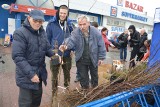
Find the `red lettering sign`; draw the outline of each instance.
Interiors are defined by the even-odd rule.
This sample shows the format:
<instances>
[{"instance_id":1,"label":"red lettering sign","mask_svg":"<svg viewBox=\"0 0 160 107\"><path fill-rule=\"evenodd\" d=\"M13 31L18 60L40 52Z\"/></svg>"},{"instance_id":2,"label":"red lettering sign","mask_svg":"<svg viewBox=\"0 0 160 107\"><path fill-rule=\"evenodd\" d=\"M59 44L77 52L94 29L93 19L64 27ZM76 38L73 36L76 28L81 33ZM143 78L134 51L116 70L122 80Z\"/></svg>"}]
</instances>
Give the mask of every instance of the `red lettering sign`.
<instances>
[{"instance_id":1,"label":"red lettering sign","mask_svg":"<svg viewBox=\"0 0 160 107\"><path fill-rule=\"evenodd\" d=\"M36 8L36 9L40 9L45 15L54 16L56 14L56 10L52 9L42 8L37 8L33 6L29 6L23 5L12 4L10 10L11 13L12 11L15 12L21 12L28 13L32 10Z\"/></svg>"},{"instance_id":2,"label":"red lettering sign","mask_svg":"<svg viewBox=\"0 0 160 107\"><path fill-rule=\"evenodd\" d=\"M137 4L127 1L125 1L125 7L128 8L141 12L143 12L143 7Z\"/></svg>"},{"instance_id":3,"label":"red lettering sign","mask_svg":"<svg viewBox=\"0 0 160 107\"><path fill-rule=\"evenodd\" d=\"M117 10L116 12L116 9L113 8L112 10L112 14L116 14Z\"/></svg>"},{"instance_id":4,"label":"red lettering sign","mask_svg":"<svg viewBox=\"0 0 160 107\"><path fill-rule=\"evenodd\" d=\"M129 7L129 2L127 0L125 3L125 7Z\"/></svg>"}]
</instances>

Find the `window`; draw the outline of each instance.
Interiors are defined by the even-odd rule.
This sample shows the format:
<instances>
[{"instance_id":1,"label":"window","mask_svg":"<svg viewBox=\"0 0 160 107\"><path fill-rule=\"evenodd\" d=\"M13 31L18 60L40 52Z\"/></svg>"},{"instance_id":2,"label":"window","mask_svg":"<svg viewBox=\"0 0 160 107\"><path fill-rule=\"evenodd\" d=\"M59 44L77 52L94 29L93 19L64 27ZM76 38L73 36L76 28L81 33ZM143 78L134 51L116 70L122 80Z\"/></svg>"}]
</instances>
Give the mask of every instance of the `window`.
<instances>
[{"instance_id":1,"label":"window","mask_svg":"<svg viewBox=\"0 0 160 107\"><path fill-rule=\"evenodd\" d=\"M125 21L120 20L116 19L107 18L107 25L113 26L117 26L124 27L125 25Z\"/></svg>"},{"instance_id":2,"label":"window","mask_svg":"<svg viewBox=\"0 0 160 107\"><path fill-rule=\"evenodd\" d=\"M77 23L77 17L81 14L69 12L69 18L72 20L74 20L74 23ZM98 22L98 17L94 16L86 15L89 17L90 21L91 22L95 22L93 21Z\"/></svg>"}]
</instances>

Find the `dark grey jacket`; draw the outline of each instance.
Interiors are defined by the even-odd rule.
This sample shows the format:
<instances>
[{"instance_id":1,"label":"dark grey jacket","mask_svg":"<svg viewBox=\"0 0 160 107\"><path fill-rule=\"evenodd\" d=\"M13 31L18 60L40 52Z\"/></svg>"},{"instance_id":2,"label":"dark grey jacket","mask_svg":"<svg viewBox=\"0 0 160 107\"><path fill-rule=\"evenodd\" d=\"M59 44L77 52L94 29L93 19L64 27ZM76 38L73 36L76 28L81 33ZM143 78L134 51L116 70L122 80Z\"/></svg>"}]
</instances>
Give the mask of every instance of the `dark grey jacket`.
<instances>
[{"instance_id":1,"label":"dark grey jacket","mask_svg":"<svg viewBox=\"0 0 160 107\"><path fill-rule=\"evenodd\" d=\"M39 77L44 83L46 85L47 74L45 60L45 56L47 56L51 57L53 54L51 47L47 39L47 36L42 26L39 30L40 31L37 31L33 30L28 21L28 19L27 18L24 22L23 26L15 31L13 35L13 39L12 54L12 58L14 61L16 65L16 82L19 87L24 88L38 90L39 88L38 84L37 83L33 83L31 80L34 75L37 74Z\"/></svg>"},{"instance_id":2,"label":"dark grey jacket","mask_svg":"<svg viewBox=\"0 0 160 107\"><path fill-rule=\"evenodd\" d=\"M106 58L106 50L104 42L100 33L95 27L91 26L90 25L89 32L90 30L89 45L89 51L91 59L92 62L95 67L98 66L98 60L102 60ZM76 30L75 28L73 32L72 30L71 36L66 40L67 42L66 41L68 48L69 49L73 49L71 48L75 47L75 58L76 62L81 58L83 53L84 47L84 40L83 35L80 29L78 28L76 28Z\"/></svg>"}]
</instances>

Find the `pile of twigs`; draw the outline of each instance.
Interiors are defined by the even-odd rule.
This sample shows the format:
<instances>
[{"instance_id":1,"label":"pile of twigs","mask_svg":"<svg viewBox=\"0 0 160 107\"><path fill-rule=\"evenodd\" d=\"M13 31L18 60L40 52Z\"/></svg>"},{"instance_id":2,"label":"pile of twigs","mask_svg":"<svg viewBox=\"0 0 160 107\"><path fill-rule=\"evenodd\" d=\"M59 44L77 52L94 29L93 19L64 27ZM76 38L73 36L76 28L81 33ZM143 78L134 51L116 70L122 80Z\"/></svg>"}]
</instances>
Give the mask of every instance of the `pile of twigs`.
<instances>
[{"instance_id":1,"label":"pile of twigs","mask_svg":"<svg viewBox=\"0 0 160 107\"><path fill-rule=\"evenodd\" d=\"M79 105L93 101L99 99L112 95L116 93L128 90L130 90L137 87L143 86L149 84L156 84L156 80L160 77L160 63L158 63L158 64L151 68L146 70L146 64L141 64L136 67L133 69L128 71L128 73L124 76L125 75L121 76L121 75L115 80L110 83L105 83L100 85L93 89L83 90L79 90L77 89L64 94L61 99L61 103L65 104L66 107L75 107L78 105ZM116 82L120 80L124 80L120 82Z\"/></svg>"}]
</instances>

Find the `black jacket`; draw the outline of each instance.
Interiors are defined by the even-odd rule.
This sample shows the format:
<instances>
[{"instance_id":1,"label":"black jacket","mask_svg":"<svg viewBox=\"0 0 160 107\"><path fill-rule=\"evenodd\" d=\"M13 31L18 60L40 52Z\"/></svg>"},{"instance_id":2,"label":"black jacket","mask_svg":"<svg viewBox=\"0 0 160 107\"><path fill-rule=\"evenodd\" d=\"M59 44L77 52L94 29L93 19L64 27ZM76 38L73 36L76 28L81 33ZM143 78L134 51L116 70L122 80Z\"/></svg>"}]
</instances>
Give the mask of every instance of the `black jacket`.
<instances>
[{"instance_id":1,"label":"black jacket","mask_svg":"<svg viewBox=\"0 0 160 107\"><path fill-rule=\"evenodd\" d=\"M134 32L130 34L131 38L130 41L129 39L130 45L131 47L135 46L139 46L140 40L140 33L137 31L136 30L134 25L130 25L128 29L132 29L133 31Z\"/></svg>"},{"instance_id":2,"label":"black jacket","mask_svg":"<svg viewBox=\"0 0 160 107\"><path fill-rule=\"evenodd\" d=\"M24 88L37 90L39 89L39 85L37 83L33 83L31 80L34 75L37 74L39 77L45 84L46 85L47 74L45 61L45 57L46 55L50 57L54 54L53 53L50 45L47 39L46 33L42 27L38 30L40 31L35 31L30 25L27 18L26 19L22 27L14 31L13 37L12 54L12 58L14 61L16 65L16 82L19 87Z\"/></svg>"},{"instance_id":3,"label":"black jacket","mask_svg":"<svg viewBox=\"0 0 160 107\"><path fill-rule=\"evenodd\" d=\"M120 34L120 36L118 38L119 43L122 48L125 47L127 47L128 41L128 34L125 34L124 33Z\"/></svg>"},{"instance_id":4,"label":"black jacket","mask_svg":"<svg viewBox=\"0 0 160 107\"><path fill-rule=\"evenodd\" d=\"M143 35L141 35L140 40L140 44L139 45L140 47L144 46L144 41L147 40L147 35L148 35L145 31Z\"/></svg>"}]
</instances>

